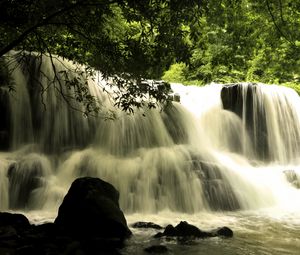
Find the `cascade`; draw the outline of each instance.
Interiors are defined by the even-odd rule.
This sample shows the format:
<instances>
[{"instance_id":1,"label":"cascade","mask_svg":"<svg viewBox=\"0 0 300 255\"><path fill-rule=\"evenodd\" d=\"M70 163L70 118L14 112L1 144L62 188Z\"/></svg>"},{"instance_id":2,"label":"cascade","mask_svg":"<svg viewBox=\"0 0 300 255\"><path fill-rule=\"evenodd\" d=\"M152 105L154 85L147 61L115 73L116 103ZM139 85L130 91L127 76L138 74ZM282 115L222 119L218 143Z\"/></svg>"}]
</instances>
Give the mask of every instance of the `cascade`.
<instances>
[{"instance_id":1,"label":"cascade","mask_svg":"<svg viewBox=\"0 0 300 255\"><path fill-rule=\"evenodd\" d=\"M296 197L300 195L297 187L300 174L299 161L300 131L300 99L296 92L288 88L272 85L242 83L229 85L213 84L201 87L172 84L172 90L180 96L180 102L174 102L172 106L162 111L155 109L128 115L114 108L108 97L102 92L103 80L88 81L89 93L98 98L105 110L109 109L115 111L117 117L114 121L93 117L87 118L78 109L83 106L74 101L69 105L62 97L57 87L61 86L64 96L72 95L75 90L67 89L66 82L61 75L70 69L74 68L74 64L58 57L53 58L30 55L26 65L21 62L17 54L10 54L9 59L13 64L9 67L10 75L16 91L8 92L5 84L0 84L0 111L1 115L0 136L0 188L1 210L15 209L22 210L56 210L61 202L72 181L78 176L92 176L99 177L113 184L120 192L120 206L127 213L144 212L154 213L166 210L188 213L262 208L272 206L299 206ZM293 199L291 204L286 200L287 196Z\"/></svg>"}]
</instances>

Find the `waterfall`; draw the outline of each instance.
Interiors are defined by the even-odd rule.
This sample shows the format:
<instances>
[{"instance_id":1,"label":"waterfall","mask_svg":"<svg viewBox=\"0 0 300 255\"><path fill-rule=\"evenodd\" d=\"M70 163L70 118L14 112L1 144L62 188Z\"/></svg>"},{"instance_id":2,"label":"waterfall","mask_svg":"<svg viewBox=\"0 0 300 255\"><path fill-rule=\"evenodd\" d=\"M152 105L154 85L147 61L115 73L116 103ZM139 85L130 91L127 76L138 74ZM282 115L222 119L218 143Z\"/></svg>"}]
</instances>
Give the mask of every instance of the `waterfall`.
<instances>
[{"instance_id":1,"label":"waterfall","mask_svg":"<svg viewBox=\"0 0 300 255\"><path fill-rule=\"evenodd\" d=\"M16 64L9 67L10 76L15 86L15 91L9 92L0 83L0 110L3 121L0 126L0 188L1 210L56 210L73 180L80 176L90 176L99 177L113 184L120 192L120 205L127 213L142 212L154 213L167 210L189 213L204 211L250 209L274 206L298 206L300 171L299 164L300 118L300 97L292 90L281 86L258 84L233 84L229 85L211 84L203 87L187 86L172 84L172 91L180 95L180 101L161 111L157 109L137 111L131 116L113 107L113 102L101 91L106 82L100 79L89 80L87 84L90 94L97 98L104 110L113 110L116 116L114 120L84 116L81 105L75 101L68 102L62 97L61 92L66 96L74 96L74 90L69 88L61 75L71 69L75 69L75 64L57 57L52 59L46 56L29 55L25 66L17 54L10 54L9 61ZM293 199L288 202L286 197Z\"/></svg>"},{"instance_id":2,"label":"waterfall","mask_svg":"<svg viewBox=\"0 0 300 255\"><path fill-rule=\"evenodd\" d=\"M271 161L281 163L279 164L299 163L299 159L300 131L299 127L300 119L300 111L298 110L300 105L299 96L293 89L274 85L252 84L245 83L224 87L222 90L222 99L225 109L233 112L241 118L243 126L242 132L250 136L251 146L255 152L257 158L266 161ZM243 143L249 147L249 142Z\"/></svg>"}]
</instances>

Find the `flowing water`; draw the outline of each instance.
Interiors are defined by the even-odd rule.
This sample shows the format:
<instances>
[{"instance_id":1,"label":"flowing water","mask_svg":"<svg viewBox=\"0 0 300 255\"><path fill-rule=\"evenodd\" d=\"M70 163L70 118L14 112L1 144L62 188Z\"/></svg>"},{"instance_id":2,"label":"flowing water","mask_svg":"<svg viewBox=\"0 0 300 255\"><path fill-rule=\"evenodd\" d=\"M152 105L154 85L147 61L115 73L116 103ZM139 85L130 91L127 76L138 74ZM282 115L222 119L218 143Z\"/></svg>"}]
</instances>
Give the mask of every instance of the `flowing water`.
<instances>
[{"instance_id":1,"label":"flowing water","mask_svg":"<svg viewBox=\"0 0 300 255\"><path fill-rule=\"evenodd\" d=\"M229 85L211 84L204 87L184 86L172 83L172 91L180 95L181 103L174 102L172 107L162 110L146 110L129 116L114 108L108 97L102 94L103 79L88 82L90 93L97 98L106 109L115 111L116 120L101 118L87 118L79 111L71 108L81 109L75 102L66 102L61 96L60 85L64 95L71 96L74 91L66 88L64 81L59 75L63 72L53 73L52 63L60 71L73 68L73 64L58 58L53 59L31 56L26 66L21 64L19 58L12 54L10 61L19 65L9 68L17 91L9 93L4 85L0 83L0 108L1 114L0 139L2 151L0 155L0 210L20 211L26 214L34 224L51 221L56 217L57 209L75 177L88 176L99 177L113 184L120 191L120 203L129 224L139 221L152 221L163 226L184 220L204 230L209 230L226 225L234 231L234 237L230 239L215 238L185 242L164 239L160 240L151 238L157 231L132 229L134 235L123 250L123 254L143 254L143 248L155 244L165 244L170 250L170 254L299 254L300 240L300 99L294 90L273 85L253 84L233 84ZM29 75L25 67L30 69Z\"/></svg>"}]
</instances>

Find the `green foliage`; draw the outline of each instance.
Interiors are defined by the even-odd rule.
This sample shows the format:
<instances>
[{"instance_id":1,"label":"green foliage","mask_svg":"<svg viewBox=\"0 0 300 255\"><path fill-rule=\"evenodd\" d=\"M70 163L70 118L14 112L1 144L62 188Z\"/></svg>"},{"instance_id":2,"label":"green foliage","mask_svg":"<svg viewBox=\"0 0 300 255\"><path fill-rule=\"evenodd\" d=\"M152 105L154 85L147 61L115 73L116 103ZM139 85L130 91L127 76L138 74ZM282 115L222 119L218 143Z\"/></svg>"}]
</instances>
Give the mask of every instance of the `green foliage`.
<instances>
[{"instance_id":1,"label":"green foliage","mask_svg":"<svg viewBox=\"0 0 300 255\"><path fill-rule=\"evenodd\" d=\"M176 63L170 66L169 70L166 71L162 77L162 79L168 82L185 83L186 79L185 76L185 72L186 66L185 64L181 62L182 63Z\"/></svg>"},{"instance_id":2,"label":"green foliage","mask_svg":"<svg viewBox=\"0 0 300 255\"><path fill-rule=\"evenodd\" d=\"M140 99L135 99L126 95L134 92L139 90L144 93L143 98L153 98L164 101L165 96L159 93L168 93L164 90L149 89L144 90L141 82L141 78L160 78L174 59L178 61L188 61L190 54L190 45L187 39L187 24L194 23L199 13L198 8L199 1L187 1L171 0L163 1L157 0L151 1L145 0L31 0L2 0L0 4L0 58L12 49L30 52L34 51L52 56L56 54L79 63L101 70L105 77L113 75L117 75L121 79L115 84L120 87L123 94L118 96L116 105L127 106L123 109L131 109L124 101L126 98L133 107L141 107L145 104L140 104ZM77 101L83 101L81 93L86 94L82 86L78 91ZM148 104L150 108L154 104ZM134 89L130 90L132 85Z\"/></svg>"},{"instance_id":3,"label":"green foliage","mask_svg":"<svg viewBox=\"0 0 300 255\"><path fill-rule=\"evenodd\" d=\"M241 0L237 1L225 0L218 1L214 0L207 2L203 15L199 18L197 23L190 25L190 32L189 37L191 46L191 56L184 70L184 81L198 81L198 84L206 84L212 82L229 83L233 82L246 81L286 84L299 84L300 65L300 29L300 18L299 5L298 1L286 0L268 0L264 1L252 0ZM173 75L174 81L171 76L167 76L169 82L176 81L177 77ZM172 68L170 73L175 72ZM168 70L165 74L169 74Z\"/></svg>"},{"instance_id":4,"label":"green foliage","mask_svg":"<svg viewBox=\"0 0 300 255\"><path fill-rule=\"evenodd\" d=\"M105 77L114 75L114 81L121 91L116 97L116 104L125 110L130 111L134 108L146 105L151 108L156 105L158 101L165 102L167 90L144 86L143 79L164 79L170 82L194 83L202 85L213 81L224 83L243 81L258 81L267 83L298 84L300 69L300 6L299 1L287 0L203 0L199 1L193 0L186 1L178 0L53 0L2 0L0 4L0 57L12 49L30 52L34 51L50 55L56 54L77 62L102 71ZM84 87L76 87L74 81L70 81L69 85L78 92L76 99L89 107L93 105Z\"/></svg>"}]
</instances>

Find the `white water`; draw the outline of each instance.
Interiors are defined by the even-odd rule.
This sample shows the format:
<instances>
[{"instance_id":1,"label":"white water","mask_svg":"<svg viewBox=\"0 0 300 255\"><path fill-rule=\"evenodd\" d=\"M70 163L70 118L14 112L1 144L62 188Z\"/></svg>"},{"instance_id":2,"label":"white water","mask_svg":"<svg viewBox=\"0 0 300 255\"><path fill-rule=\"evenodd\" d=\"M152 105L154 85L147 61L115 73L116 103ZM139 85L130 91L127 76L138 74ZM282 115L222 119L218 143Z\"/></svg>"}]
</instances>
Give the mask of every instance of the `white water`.
<instances>
[{"instance_id":1,"label":"white water","mask_svg":"<svg viewBox=\"0 0 300 255\"><path fill-rule=\"evenodd\" d=\"M287 234L289 227L294 234L288 235L286 242L291 242L291 249L285 248L286 254L296 254L297 246L292 244L300 230L300 191L297 187L300 177L299 149L300 135L300 98L293 90L283 87L259 84L253 94L253 128L252 133L248 130L246 93L251 85L245 84L241 87L243 102L242 117L223 108L221 97L222 85L214 84L203 87L186 87L176 84L172 84L172 89L181 96L181 103L174 103L174 108L161 112L154 110L145 112L146 118L139 111L130 117L115 109L118 118L113 121L98 119L87 119L80 112L72 111L50 83L43 77L40 81L44 88L50 88L42 94L28 90L31 85L30 77L17 68L13 74L17 88L16 93L9 95L10 103L9 113L11 117L10 142L12 151L0 153L0 210L25 210L33 222L41 222L53 219L62 200L73 180L78 177L87 175L99 177L113 184L120 192L120 205L126 214L129 223L139 220L151 220L162 225L175 224L182 220L186 220L204 229L211 229L225 224L232 228L239 236L229 246L231 253L224 254L247 254L238 248L244 240L250 237L249 248L259 243L259 238L269 234L273 237L272 244L276 243L276 235ZM257 155L257 137L259 133L260 121L259 112L262 108L264 112L267 135L268 158L263 159ZM148 244L150 239L136 230L136 236L129 245L126 252L139 254L138 247L141 237ZM103 96L91 80L89 84L92 95L97 96L106 109L112 109L108 99ZM54 76L49 59L44 58L41 68L48 77ZM281 254L276 251L269 253L258 248L257 253L253 252L249 254ZM217 250L214 254L222 254L217 248L219 240L208 245ZM168 244L177 255L186 251ZM61 61L54 60L58 70L64 69ZM253 236L257 230L265 233L257 237ZM189 254L199 254L192 248L188 248ZM70 68L71 63L62 62ZM46 110L41 102L41 97L46 106ZM74 92L66 90L66 94ZM281 227L276 229L278 223Z\"/></svg>"}]
</instances>

